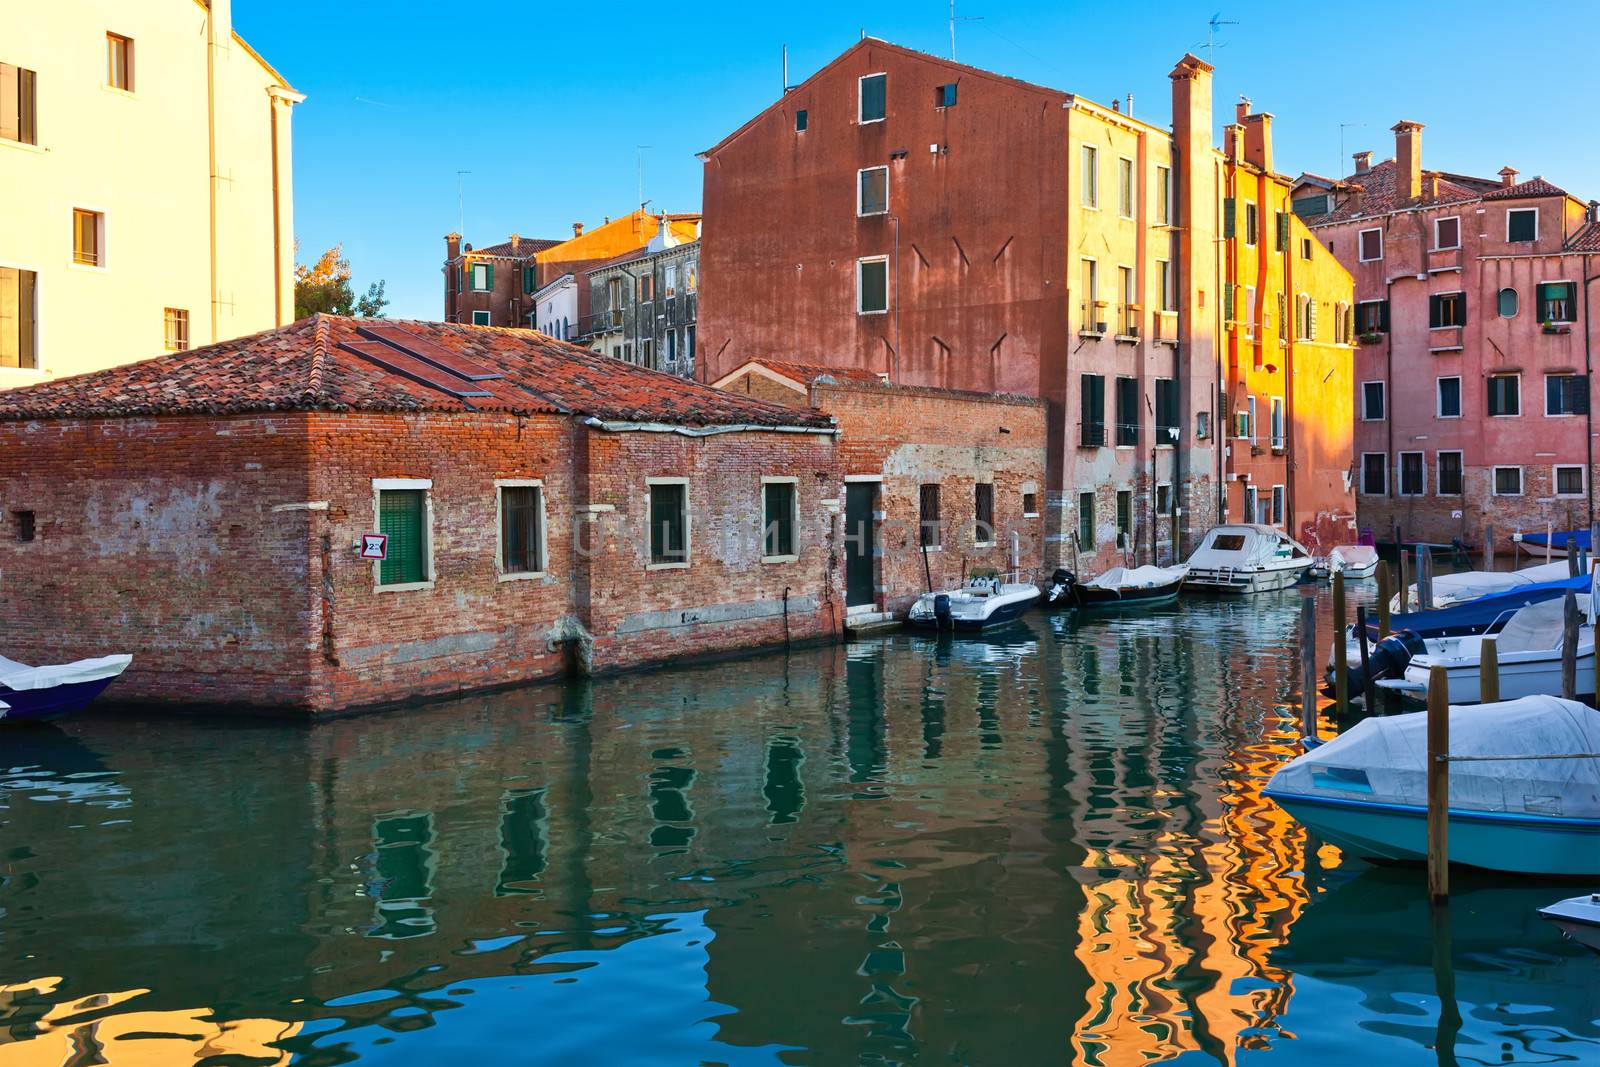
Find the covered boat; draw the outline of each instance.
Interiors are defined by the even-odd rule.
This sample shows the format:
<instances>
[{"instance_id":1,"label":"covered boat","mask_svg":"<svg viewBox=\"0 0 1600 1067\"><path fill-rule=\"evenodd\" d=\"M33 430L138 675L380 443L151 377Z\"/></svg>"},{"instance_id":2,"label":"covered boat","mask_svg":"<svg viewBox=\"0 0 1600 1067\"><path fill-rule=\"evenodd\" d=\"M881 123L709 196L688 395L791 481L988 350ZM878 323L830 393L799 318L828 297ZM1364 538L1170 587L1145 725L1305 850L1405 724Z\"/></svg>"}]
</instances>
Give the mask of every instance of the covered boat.
<instances>
[{"instance_id":1,"label":"covered boat","mask_svg":"<svg viewBox=\"0 0 1600 1067\"><path fill-rule=\"evenodd\" d=\"M1432 581L1432 605L1435 609L1526 586L1557 581L1570 577L1569 564L1564 561L1536 565L1510 572L1490 571L1470 571L1435 576ZM1413 583L1404 591L1405 602L1398 593L1391 600L1391 611L1398 612L1417 602L1417 586Z\"/></svg>"},{"instance_id":2,"label":"covered boat","mask_svg":"<svg viewBox=\"0 0 1600 1067\"><path fill-rule=\"evenodd\" d=\"M1600 892L1572 897L1540 909L1540 915L1557 925L1568 937L1596 952L1600 952Z\"/></svg>"},{"instance_id":3,"label":"covered boat","mask_svg":"<svg viewBox=\"0 0 1600 1067\"><path fill-rule=\"evenodd\" d=\"M1306 548L1271 526L1251 524L1233 524L1213 527L1189 559L1185 586L1190 589L1237 593L1253 593L1282 589L1296 584L1312 565L1312 558Z\"/></svg>"},{"instance_id":4,"label":"covered boat","mask_svg":"<svg viewBox=\"0 0 1600 1067\"><path fill-rule=\"evenodd\" d=\"M1357 580L1372 577L1377 571L1379 556L1376 547L1365 545L1345 545L1336 547L1326 556L1315 559L1310 573L1318 577L1330 577L1335 574L1343 574L1347 580Z\"/></svg>"},{"instance_id":5,"label":"covered boat","mask_svg":"<svg viewBox=\"0 0 1600 1067\"><path fill-rule=\"evenodd\" d=\"M0 720L37 720L70 713L81 709L101 694L131 663L130 655L111 655L62 665L30 666L0 656Z\"/></svg>"},{"instance_id":6,"label":"covered boat","mask_svg":"<svg viewBox=\"0 0 1600 1067\"><path fill-rule=\"evenodd\" d=\"M1157 606L1175 601L1181 589L1187 570L1184 566L1160 567L1146 565L1133 568L1115 567L1086 582L1079 582L1074 574L1065 568L1057 569L1044 593L1045 606L1058 608L1075 607L1086 610L1103 609L1127 609Z\"/></svg>"},{"instance_id":7,"label":"covered boat","mask_svg":"<svg viewBox=\"0 0 1600 1067\"><path fill-rule=\"evenodd\" d=\"M1600 759L1580 757L1600 752L1600 713L1578 703L1544 695L1490 704L1449 708L1450 753L1474 759L1450 764L1448 856L1451 862L1512 873L1571 876L1600 876ZM1367 718L1340 736L1296 758L1275 773L1263 791L1315 834L1357 857L1393 861L1427 860L1427 713Z\"/></svg>"},{"instance_id":8,"label":"covered boat","mask_svg":"<svg viewBox=\"0 0 1600 1067\"><path fill-rule=\"evenodd\" d=\"M1571 542L1579 551L1591 551L1591 539L1589 529L1578 530L1545 532L1520 533L1513 539L1526 546L1545 547L1565 551Z\"/></svg>"},{"instance_id":9,"label":"covered boat","mask_svg":"<svg viewBox=\"0 0 1600 1067\"><path fill-rule=\"evenodd\" d=\"M922 594L912 606L907 617L907 624L917 628L960 630L979 630L1013 621L1022 615L1041 596L1038 586L1029 582L1003 582L997 578L980 577L971 579L958 589Z\"/></svg>"}]
</instances>

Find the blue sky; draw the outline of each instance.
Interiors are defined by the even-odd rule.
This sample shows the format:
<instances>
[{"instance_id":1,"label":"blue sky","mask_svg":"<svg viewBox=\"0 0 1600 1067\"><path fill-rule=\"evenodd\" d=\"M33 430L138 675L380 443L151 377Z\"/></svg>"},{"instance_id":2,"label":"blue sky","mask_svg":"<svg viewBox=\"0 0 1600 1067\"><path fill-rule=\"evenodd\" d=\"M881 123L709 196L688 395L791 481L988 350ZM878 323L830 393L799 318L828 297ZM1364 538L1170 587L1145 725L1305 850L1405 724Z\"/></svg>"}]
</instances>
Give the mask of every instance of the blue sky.
<instances>
[{"instance_id":1,"label":"blue sky","mask_svg":"<svg viewBox=\"0 0 1600 1067\"><path fill-rule=\"evenodd\" d=\"M780 48L789 45L791 83L799 82L866 33L942 55L949 53L948 0L843 4L817 0L803 5L658 3L538 4L481 0L465 5L389 0L382 5L306 0L234 0L235 27L309 99L295 110L295 225L302 259L342 241L359 283L386 278L393 316L438 318L443 234L458 226L457 171L464 170L466 240L488 245L509 235L560 236L578 219L591 224L629 210L637 199L636 145L646 144L644 194L656 209L698 210L702 151L776 98L781 84ZM1587 197L1600 195L1600 143L1588 119L1593 37L1574 7L1566 34L1505 3L1288 5L1283 3L1043 3L962 1L956 40L959 60L1105 102L1134 93L1136 116L1165 125L1170 119L1168 71L1186 50L1202 55L1212 14L1237 21L1217 33L1216 110L1220 124L1241 92L1274 115L1278 170L1330 172L1339 166L1341 122L1345 155L1365 146L1380 160L1392 154L1391 125L1402 117L1424 122L1423 166L1489 176L1507 163Z\"/></svg>"}]
</instances>

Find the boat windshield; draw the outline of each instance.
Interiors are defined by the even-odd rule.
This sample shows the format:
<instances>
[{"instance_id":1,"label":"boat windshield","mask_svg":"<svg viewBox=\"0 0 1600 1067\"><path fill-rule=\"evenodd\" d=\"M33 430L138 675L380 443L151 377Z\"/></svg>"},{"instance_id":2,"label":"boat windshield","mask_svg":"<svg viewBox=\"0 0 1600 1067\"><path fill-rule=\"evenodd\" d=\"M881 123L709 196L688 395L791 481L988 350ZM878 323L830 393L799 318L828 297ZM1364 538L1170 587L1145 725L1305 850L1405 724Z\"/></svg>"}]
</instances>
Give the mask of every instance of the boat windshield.
<instances>
[{"instance_id":1,"label":"boat windshield","mask_svg":"<svg viewBox=\"0 0 1600 1067\"><path fill-rule=\"evenodd\" d=\"M1245 536L1241 534L1219 534L1214 539L1211 546L1214 550L1223 551L1241 551L1245 544Z\"/></svg>"}]
</instances>

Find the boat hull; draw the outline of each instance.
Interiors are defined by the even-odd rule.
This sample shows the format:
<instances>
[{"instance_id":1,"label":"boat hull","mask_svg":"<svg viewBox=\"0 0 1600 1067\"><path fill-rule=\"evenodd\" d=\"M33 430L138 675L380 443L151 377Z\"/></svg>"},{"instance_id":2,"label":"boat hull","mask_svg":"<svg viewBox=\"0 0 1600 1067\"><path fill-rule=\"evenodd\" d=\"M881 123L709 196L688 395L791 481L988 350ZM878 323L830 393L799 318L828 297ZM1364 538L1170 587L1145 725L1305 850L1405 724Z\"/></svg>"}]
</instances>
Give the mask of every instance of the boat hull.
<instances>
[{"instance_id":1,"label":"boat hull","mask_svg":"<svg viewBox=\"0 0 1600 1067\"><path fill-rule=\"evenodd\" d=\"M1450 863L1509 873L1551 876L1600 876L1600 820L1546 817L1452 810L1449 814L1448 851ZM1264 793L1310 830L1347 853L1367 859L1392 862L1425 862L1427 858L1426 808L1287 794L1269 790Z\"/></svg>"},{"instance_id":2,"label":"boat hull","mask_svg":"<svg viewBox=\"0 0 1600 1067\"><path fill-rule=\"evenodd\" d=\"M84 682L60 685L47 688L16 691L0 685L0 716L0 720L13 721L38 721L58 717L79 711L101 695L116 677L111 677Z\"/></svg>"},{"instance_id":3,"label":"boat hull","mask_svg":"<svg viewBox=\"0 0 1600 1067\"><path fill-rule=\"evenodd\" d=\"M1570 939L1600 954L1600 893L1585 897L1574 897L1539 910L1542 917L1558 926Z\"/></svg>"},{"instance_id":4,"label":"boat hull","mask_svg":"<svg viewBox=\"0 0 1600 1067\"><path fill-rule=\"evenodd\" d=\"M1238 595L1271 592L1289 588L1299 583L1311 566L1311 560L1304 560L1288 566L1248 570L1214 570L1191 569L1183 586L1187 591Z\"/></svg>"},{"instance_id":5,"label":"boat hull","mask_svg":"<svg viewBox=\"0 0 1600 1067\"><path fill-rule=\"evenodd\" d=\"M1560 695L1562 691L1562 670L1559 654L1526 661L1517 661L1508 653L1500 659L1499 670L1500 699L1504 701L1537 695ZM1454 704L1471 704L1480 702L1480 665L1474 660L1468 664L1446 664L1450 701ZM1419 655L1406 668L1404 683L1387 686L1425 701L1433 660ZM1593 647L1577 655L1575 678L1577 697L1591 697L1595 692L1595 664Z\"/></svg>"},{"instance_id":6,"label":"boat hull","mask_svg":"<svg viewBox=\"0 0 1600 1067\"><path fill-rule=\"evenodd\" d=\"M908 617L905 625L918 630L935 631L942 629L971 632L988 629L1013 622L1022 617L1035 601L1019 601L1014 603L998 605L986 616L978 619L953 617L942 628L938 617L919 618Z\"/></svg>"},{"instance_id":7,"label":"boat hull","mask_svg":"<svg viewBox=\"0 0 1600 1067\"><path fill-rule=\"evenodd\" d=\"M1046 607L1058 610L1076 608L1083 611L1116 611L1137 610L1173 604L1177 600L1184 581L1180 579L1168 585L1148 588L1121 590L1105 589L1073 582L1059 597L1052 600L1047 597Z\"/></svg>"}]
</instances>

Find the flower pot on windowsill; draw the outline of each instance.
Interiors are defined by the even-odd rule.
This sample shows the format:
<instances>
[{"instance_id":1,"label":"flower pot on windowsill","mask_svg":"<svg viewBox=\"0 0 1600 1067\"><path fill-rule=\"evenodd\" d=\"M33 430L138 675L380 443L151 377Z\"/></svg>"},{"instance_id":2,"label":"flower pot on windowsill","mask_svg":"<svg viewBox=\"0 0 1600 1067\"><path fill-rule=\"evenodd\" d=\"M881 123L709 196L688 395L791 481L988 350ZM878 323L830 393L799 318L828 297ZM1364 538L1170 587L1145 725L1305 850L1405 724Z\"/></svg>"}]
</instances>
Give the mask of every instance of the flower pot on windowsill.
<instances>
[{"instance_id":1,"label":"flower pot on windowsill","mask_svg":"<svg viewBox=\"0 0 1600 1067\"><path fill-rule=\"evenodd\" d=\"M1570 334L1571 330L1571 325L1567 323L1545 322L1542 327L1542 332L1546 334Z\"/></svg>"},{"instance_id":2,"label":"flower pot on windowsill","mask_svg":"<svg viewBox=\"0 0 1600 1067\"><path fill-rule=\"evenodd\" d=\"M1374 331L1360 334L1358 340L1363 345L1374 345L1382 343L1384 337L1384 333Z\"/></svg>"}]
</instances>

